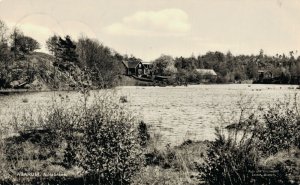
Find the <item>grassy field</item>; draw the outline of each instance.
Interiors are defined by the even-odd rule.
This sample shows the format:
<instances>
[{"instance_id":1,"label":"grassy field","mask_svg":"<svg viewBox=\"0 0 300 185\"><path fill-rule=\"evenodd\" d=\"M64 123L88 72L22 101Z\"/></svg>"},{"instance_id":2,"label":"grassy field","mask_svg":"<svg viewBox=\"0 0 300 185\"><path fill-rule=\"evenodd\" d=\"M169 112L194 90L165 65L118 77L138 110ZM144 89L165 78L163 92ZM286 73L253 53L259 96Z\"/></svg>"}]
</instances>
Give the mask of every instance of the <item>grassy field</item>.
<instances>
[{"instance_id":1,"label":"grassy field","mask_svg":"<svg viewBox=\"0 0 300 185\"><path fill-rule=\"evenodd\" d=\"M151 126L150 131L162 134L162 144L163 146L169 143L173 146L179 145L187 139L194 140L212 140L215 138L214 131L215 127L222 126L226 126L239 119L240 107L243 103L238 103L245 97L251 97L253 102L244 103L246 105L251 104L257 106L265 106L274 102L294 96L298 91L295 86L283 85L266 85L231 84L227 85L202 85L183 87L148 87L126 86L117 88L110 93L118 103L120 97L126 97L127 102L123 105L131 112ZM30 93L8 96L0 96L1 107L0 108L0 119L4 120L15 116L22 117L24 113L28 114L30 111L42 113L52 108L54 99L58 105L61 102L66 102L66 107L76 103L81 100L79 92L73 91L59 91L57 92L48 92ZM100 93L100 91L90 91L89 103L93 102L94 95ZM12 123L6 126L11 127ZM33 117L37 114L33 113Z\"/></svg>"},{"instance_id":2,"label":"grassy field","mask_svg":"<svg viewBox=\"0 0 300 185\"><path fill-rule=\"evenodd\" d=\"M163 133L153 132L151 124L141 124L142 118L130 111L126 102L120 103L113 98L117 94L105 93L78 93L71 98L67 94L56 94L41 105L35 93L24 96L9 96L17 105L3 105L10 108L0 110L1 122L0 165L1 183L22 184L81 184L85 183L96 184L299 184L300 153L299 146L299 122L297 96L293 99L285 99L259 109L249 109L250 105L241 106L239 122L232 122L228 128L216 132L215 139L208 141L199 141L187 139L181 144L165 144ZM15 134L7 134L8 131Z\"/></svg>"}]
</instances>

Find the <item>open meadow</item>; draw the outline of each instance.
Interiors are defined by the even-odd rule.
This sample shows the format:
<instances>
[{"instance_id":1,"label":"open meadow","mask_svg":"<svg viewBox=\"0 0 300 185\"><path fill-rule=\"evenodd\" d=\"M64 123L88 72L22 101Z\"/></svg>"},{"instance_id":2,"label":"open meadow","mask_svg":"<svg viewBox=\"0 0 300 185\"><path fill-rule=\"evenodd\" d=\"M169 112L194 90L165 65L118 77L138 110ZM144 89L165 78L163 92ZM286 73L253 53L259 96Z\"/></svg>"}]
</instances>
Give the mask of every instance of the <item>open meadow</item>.
<instances>
[{"instance_id":1,"label":"open meadow","mask_svg":"<svg viewBox=\"0 0 300 185\"><path fill-rule=\"evenodd\" d=\"M247 182L251 184L299 184L299 141L298 86L284 85L265 85L231 84L229 85L197 85L185 87L146 87L124 86L109 90L88 91L84 93L72 91L39 92L16 94L5 96L0 96L1 150L0 161L1 183L42 184L51 184L59 182L63 184L83 184L87 182L97 184L215 184L223 181L230 184L239 184ZM95 165L94 161L101 161Z\"/></svg>"},{"instance_id":2,"label":"open meadow","mask_svg":"<svg viewBox=\"0 0 300 185\"><path fill-rule=\"evenodd\" d=\"M188 139L197 140L211 140L215 138L214 131L215 127L231 125L234 120L238 121L241 106L254 109L260 106L266 106L278 100L282 100L294 97L299 91L295 85L282 85L242 84L232 84L228 85L193 85L186 87L181 86L175 87L171 86L163 87L147 87L127 86L117 87L112 90L91 91L88 99L88 103L93 102L93 99L98 96L108 96L118 103L121 96L125 96L127 101L122 104L141 120L150 125L152 131L161 135L164 144L177 145ZM16 94L8 96L0 96L1 107L0 108L0 114L1 122L5 128L10 129L9 134L13 133L14 126L8 123L15 117L21 117L25 114L29 115L36 119L36 116L44 113L54 105L62 103L66 105L78 104L83 103L84 100L79 92L56 91L54 92L41 92L20 94Z\"/></svg>"}]
</instances>

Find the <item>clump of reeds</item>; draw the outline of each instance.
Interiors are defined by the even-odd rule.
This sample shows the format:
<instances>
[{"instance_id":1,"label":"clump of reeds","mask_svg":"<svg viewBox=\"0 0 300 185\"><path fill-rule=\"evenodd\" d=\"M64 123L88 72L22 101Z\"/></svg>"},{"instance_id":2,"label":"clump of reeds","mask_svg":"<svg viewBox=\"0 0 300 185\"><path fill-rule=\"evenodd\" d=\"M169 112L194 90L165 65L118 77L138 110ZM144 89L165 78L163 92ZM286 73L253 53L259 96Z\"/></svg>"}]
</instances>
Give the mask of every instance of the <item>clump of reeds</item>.
<instances>
[{"instance_id":1,"label":"clump of reeds","mask_svg":"<svg viewBox=\"0 0 300 185\"><path fill-rule=\"evenodd\" d=\"M127 96L121 96L119 100L121 104L122 103L127 103L128 101Z\"/></svg>"}]
</instances>

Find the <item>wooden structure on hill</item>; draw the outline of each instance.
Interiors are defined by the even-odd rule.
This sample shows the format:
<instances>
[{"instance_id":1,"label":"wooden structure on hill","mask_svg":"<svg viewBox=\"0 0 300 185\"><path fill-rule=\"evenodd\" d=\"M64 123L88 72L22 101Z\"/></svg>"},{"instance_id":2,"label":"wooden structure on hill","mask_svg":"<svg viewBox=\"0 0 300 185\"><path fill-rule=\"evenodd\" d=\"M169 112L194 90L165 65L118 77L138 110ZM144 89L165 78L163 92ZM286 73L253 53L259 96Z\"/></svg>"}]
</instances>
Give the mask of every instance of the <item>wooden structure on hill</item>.
<instances>
[{"instance_id":1,"label":"wooden structure on hill","mask_svg":"<svg viewBox=\"0 0 300 185\"><path fill-rule=\"evenodd\" d=\"M258 80L260 81L264 79L269 79L273 78L273 76L272 72L265 70L258 70Z\"/></svg>"},{"instance_id":2,"label":"wooden structure on hill","mask_svg":"<svg viewBox=\"0 0 300 185\"><path fill-rule=\"evenodd\" d=\"M217 79L217 73L212 69L196 69L196 71L201 77L201 82L209 82L213 80L213 81Z\"/></svg>"},{"instance_id":3,"label":"wooden structure on hill","mask_svg":"<svg viewBox=\"0 0 300 185\"><path fill-rule=\"evenodd\" d=\"M153 68L152 63L137 61L135 60L131 61L127 61L123 60L122 62L125 68L124 73L126 75L130 76L134 76L141 77L143 75L152 75L151 69Z\"/></svg>"},{"instance_id":4,"label":"wooden structure on hill","mask_svg":"<svg viewBox=\"0 0 300 185\"><path fill-rule=\"evenodd\" d=\"M208 77L217 77L217 76L216 72L212 69L196 69L196 72L200 74L201 76Z\"/></svg>"},{"instance_id":5,"label":"wooden structure on hill","mask_svg":"<svg viewBox=\"0 0 300 185\"><path fill-rule=\"evenodd\" d=\"M143 62L144 68L145 66L145 71L144 71L146 75L150 75L151 76L152 75L153 63L151 62Z\"/></svg>"}]
</instances>

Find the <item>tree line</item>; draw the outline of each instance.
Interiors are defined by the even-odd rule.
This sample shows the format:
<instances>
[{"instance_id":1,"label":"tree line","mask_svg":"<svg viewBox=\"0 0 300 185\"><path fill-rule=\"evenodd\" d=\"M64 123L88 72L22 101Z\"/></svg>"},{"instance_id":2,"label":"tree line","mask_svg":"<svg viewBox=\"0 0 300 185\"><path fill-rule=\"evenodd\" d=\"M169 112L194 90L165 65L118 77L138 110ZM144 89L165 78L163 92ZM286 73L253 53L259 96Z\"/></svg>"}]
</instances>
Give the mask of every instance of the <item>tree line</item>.
<instances>
[{"instance_id":1,"label":"tree line","mask_svg":"<svg viewBox=\"0 0 300 185\"><path fill-rule=\"evenodd\" d=\"M57 72L65 72L72 76L76 80L80 80L78 76L84 76L85 78L86 86L88 84L96 88L108 88L117 85L117 82L122 69L122 61L124 57L115 51L105 46L96 40L85 37L82 37L77 40L73 40L69 35L62 36L58 35L53 35L46 40L46 47L54 59L52 62ZM4 21L0 21L0 87L5 88L9 86L9 82L13 80L13 79L9 77L14 76L11 68L16 64L26 60L26 56L30 55L42 46L36 40L28 36L24 35L20 29L15 28L10 32Z\"/></svg>"},{"instance_id":2,"label":"tree line","mask_svg":"<svg viewBox=\"0 0 300 185\"><path fill-rule=\"evenodd\" d=\"M296 76L299 82L300 68L300 57L295 57L296 52L291 51L289 55L281 54L277 54L273 56L266 55L262 49L257 55L238 55L234 56L231 52L223 53L218 51L212 52L210 51L203 55L184 57L174 57L167 55L162 55L153 61L153 68L150 74L154 75L169 76L168 83L175 84L200 83L205 77L198 73L196 69L213 69L217 74L217 78L205 79L214 83L227 83L242 82L246 80L258 81L259 77L258 71L262 70L270 72L273 76L279 78L281 83L292 83ZM118 81L123 73L124 67L122 60L135 61L143 61L133 56L122 55L114 50L104 45L97 40L82 36L78 40L74 40L68 35L63 36L55 34L48 38L45 44L50 53L54 57L53 65L57 70L71 74L75 80L79 80L78 76L84 76L86 80L91 85L96 88L108 88L118 85ZM4 22L0 20L0 87L5 88L12 79L13 74L9 71L11 66L35 52L36 50L41 48L41 44L34 39L26 35L18 28L14 28L10 31Z\"/></svg>"},{"instance_id":3,"label":"tree line","mask_svg":"<svg viewBox=\"0 0 300 185\"><path fill-rule=\"evenodd\" d=\"M168 76L172 76L175 81L181 81L189 83L196 83L203 78L195 69L213 69L218 74L218 78L211 79L211 82L224 83L241 82L245 80L259 81L259 70L272 74L272 76L281 79L285 79L281 83L292 83L292 79L295 78L299 79L300 75L300 57L295 57L296 52L291 51L287 57L285 54L277 54L274 56L265 55L262 48L257 55L238 55L234 56L230 51L224 54L224 53L218 51L212 52L207 52L206 54L202 55L186 57L178 57L174 58L168 55L163 55L153 61L154 67L153 69L155 74Z\"/></svg>"},{"instance_id":4,"label":"tree line","mask_svg":"<svg viewBox=\"0 0 300 185\"><path fill-rule=\"evenodd\" d=\"M62 37L57 35L53 35L46 41L46 45L48 49L53 55L55 58L54 66L56 66L61 70L67 70L65 71L73 70L75 65L78 68L87 75L88 79L92 85L98 88L106 88L115 86L121 73L123 56L109 48L105 46L97 40L91 39L87 37L81 37L76 41L72 40L69 35Z\"/></svg>"}]
</instances>

